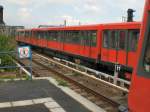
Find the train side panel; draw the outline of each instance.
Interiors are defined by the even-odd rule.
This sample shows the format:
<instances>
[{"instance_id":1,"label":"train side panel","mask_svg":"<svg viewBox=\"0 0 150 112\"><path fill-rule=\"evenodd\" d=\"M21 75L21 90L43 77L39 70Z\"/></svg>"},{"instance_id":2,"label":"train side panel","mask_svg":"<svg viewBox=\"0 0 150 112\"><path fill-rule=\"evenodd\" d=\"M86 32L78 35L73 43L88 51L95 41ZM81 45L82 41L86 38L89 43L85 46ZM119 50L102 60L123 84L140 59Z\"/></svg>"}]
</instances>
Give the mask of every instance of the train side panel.
<instances>
[{"instance_id":1,"label":"train side panel","mask_svg":"<svg viewBox=\"0 0 150 112\"><path fill-rule=\"evenodd\" d=\"M140 38L138 46L138 55L137 53L138 59L136 61L136 66L137 66L133 73L131 86L130 89L128 100L128 104L129 106L130 112L150 112L150 61L148 66L143 63L145 59L144 58L146 50L146 44L148 48L148 44L149 46L149 51L150 53L150 43L147 43L150 42L150 38L149 34L150 28L150 0L146 0L145 8L143 17L143 21L141 29ZM145 70L149 68L149 71L147 71ZM149 58L150 58L150 54L149 53ZM149 41L148 40L149 37Z\"/></svg>"}]
</instances>

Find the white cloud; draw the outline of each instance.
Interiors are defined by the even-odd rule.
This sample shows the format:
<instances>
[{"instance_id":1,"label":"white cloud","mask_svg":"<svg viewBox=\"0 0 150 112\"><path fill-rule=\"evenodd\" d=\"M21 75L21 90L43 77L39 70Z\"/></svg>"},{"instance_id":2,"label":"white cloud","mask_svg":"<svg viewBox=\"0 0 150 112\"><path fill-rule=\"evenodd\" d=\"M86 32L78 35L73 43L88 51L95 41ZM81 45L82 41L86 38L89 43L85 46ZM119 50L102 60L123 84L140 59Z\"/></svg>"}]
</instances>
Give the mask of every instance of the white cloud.
<instances>
[{"instance_id":1,"label":"white cloud","mask_svg":"<svg viewBox=\"0 0 150 112\"><path fill-rule=\"evenodd\" d=\"M61 18L64 20L66 20L68 26L69 25L78 25L80 21L77 19L76 19L71 16L67 15L63 15Z\"/></svg>"},{"instance_id":2,"label":"white cloud","mask_svg":"<svg viewBox=\"0 0 150 112\"><path fill-rule=\"evenodd\" d=\"M69 4L74 2L74 0L47 0L48 3L55 4Z\"/></svg>"},{"instance_id":3,"label":"white cloud","mask_svg":"<svg viewBox=\"0 0 150 112\"><path fill-rule=\"evenodd\" d=\"M64 20L66 19L68 24L71 25L77 25L81 20L81 23L86 24L102 23L113 22L120 22L122 16L126 16L127 14L126 12L128 8L132 8L136 10L135 17L136 20L141 20L142 15L143 11L144 1L142 0L41 0L0 0L0 4L4 5L4 18L6 18L5 22L11 24L31 25L45 24L43 23L55 25L63 24Z\"/></svg>"},{"instance_id":4,"label":"white cloud","mask_svg":"<svg viewBox=\"0 0 150 112\"><path fill-rule=\"evenodd\" d=\"M5 0L9 3L14 3L12 4L22 5L22 6L30 4L31 0Z\"/></svg>"},{"instance_id":5,"label":"white cloud","mask_svg":"<svg viewBox=\"0 0 150 112\"><path fill-rule=\"evenodd\" d=\"M32 16L31 15L31 10L27 8L20 8L17 15L18 15L18 16L23 23L27 23L31 21Z\"/></svg>"},{"instance_id":6,"label":"white cloud","mask_svg":"<svg viewBox=\"0 0 150 112\"><path fill-rule=\"evenodd\" d=\"M98 11L99 11L99 7L95 5L93 5L85 4L83 7L86 12L94 12L94 13Z\"/></svg>"}]
</instances>

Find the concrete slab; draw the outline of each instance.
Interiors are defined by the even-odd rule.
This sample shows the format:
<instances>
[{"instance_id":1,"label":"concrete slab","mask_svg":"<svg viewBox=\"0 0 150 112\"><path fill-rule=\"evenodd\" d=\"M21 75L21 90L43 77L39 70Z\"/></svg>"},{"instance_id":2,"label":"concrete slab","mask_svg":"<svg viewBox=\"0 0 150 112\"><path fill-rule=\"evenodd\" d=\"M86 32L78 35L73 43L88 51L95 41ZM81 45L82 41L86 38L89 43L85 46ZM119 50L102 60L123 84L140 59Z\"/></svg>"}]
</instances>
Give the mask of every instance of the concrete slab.
<instances>
[{"instance_id":1,"label":"concrete slab","mask_svg":"<svg viewBox=\"0 0 150 112\"><path fill-rule=\"evenodd\" d=\"M46 107L50 109L55 108L61 108L61 107L58 103L54 102L48 102L44 104Z\"/></svg>"},{"instance_id":2,"label":"concrete slab","mask_svg":"<svg viewBox=\"0 0 150 112\"><path fill-rule=\"evenodd\" d=\"M19 106L26 106L35 104L31 101L33 100L25 100L23 101L18 101L12 102L12 106L14 107Z\"/></svg>"},{"instance_id":3,"label":"concrete slab","mask_svg":"<svg viewBox=\"0 0 150 112\"><path fill-rule=\"evenodd\" d=\"M0 108L4 108L11 107L12 106L10 102L6 102L4 103L0 103Z\"/></svg>"},{"instance_id":4,"label":"concrete slab","mask_svg":"<svg viewBox=\"0 0 150 112\"><path fill-rule=\"evenodd\" d=\"M39 104L35 105L25 106L19 107L5 108L0 109L0 112L52 112L50 110L46 108L43 104Z\"/></svg>"},{"instance_id":5,"label":"concrete slab","mask_svg":"<svg viewBox=\"0 0 150 112\"><path fill-rule=\"evenodd\" d=\"M11 102L12 106L16 106L16 107L11 107L12 110L15 110L13 111L7 111L11 109L9 108L8 108L4 110L5 104L1 110L0 108L0 112L21 112L17 110L20 109L26 109L23 107L21 108L20 106L21 106L25 104L25 105L29 105L25 107L30 107L29 109L37 103L43 103L44 101L44 108L47 108L49 105L50 109L48 110L52 110L54 112L57 110L56 107L60 109L59 111L71 112L90 112L89 110L79 103L73 99L65 93L59 88L50 83L48 80L35 80L31 81L19 81L3 83L0 83L0 103L2 103L3 104L7 102ZM44 98L45 98L45 101L42 100L42 101L39 99ZM34 105L31 106L32 102ZM18 106L20 107L17 107L17 105L20 105ZM39 112L43 112L45 111L41 111ZM10 106L9 103L8 106ZM35 108L37 108L36 105ZM34 112L34 111L35 110L31 111ZM53 107L55 108L50 108ZM25 111L20 111L23 112ZM25 112L27 112L26 110ZM30 112L29 110L28 112ZM37 110L36 112L38 112ZM46 99L47 98L49 99ZM30 101L31 100L33 101ZM56 105L57 104L59 105ZM6 106L7 108L7 105Z\"/></svg>"},{"instance_id":6,"label":"concrete slab","mask_svg":"<svg viewBox=\"0 0 150 112\"><path fill-rule=\"evenodd\" d=\"M64 109L60 108L54 108L49 110L52 112L66 112Z\"/></svg>"},{"instance_id":7,"label":"concrete slab","mask_svg":"<svg viewBox=\"0 0 150 112\"><path fill-rule=\"evenodd\" d=\"M101 108L90 101L79 94L70 89L71 88L60 86L58 85L56 80L50 77L44 77L42 78L37 78L40 79L47 79L48 80L58 88L59 88L65 93L69 96L73 98L73 99L77 101L81 104L85 106L83 107L85 107L93 112L107 112Z\"/></svg>"},{"instance_id":8,"label":"concrete slab","mask_svg":"<svg viewBox=\"0 0 150 112\"><path fill-rule=\"evenodd\" d=\"M51 98L44 98L40 99L33 99L33 103L36 104L49 102L53 102L55 101Z\"/></svg>"}]
</instances>

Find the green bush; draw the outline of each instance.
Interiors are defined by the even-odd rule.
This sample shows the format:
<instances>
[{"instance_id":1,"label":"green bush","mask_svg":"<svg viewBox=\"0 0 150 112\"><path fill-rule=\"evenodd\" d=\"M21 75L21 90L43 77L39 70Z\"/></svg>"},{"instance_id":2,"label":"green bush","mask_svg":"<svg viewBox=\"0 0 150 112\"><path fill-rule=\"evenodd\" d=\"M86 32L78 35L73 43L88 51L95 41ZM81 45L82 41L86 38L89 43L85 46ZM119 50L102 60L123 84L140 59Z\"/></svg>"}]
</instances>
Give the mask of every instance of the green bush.
<instances>
[{"instance_id":1,"label":"green bush","mask_svg":"<svg viewBox=\"0 0 150 112\"><path fill-rule=\"evenodd\" d=\"M0 52L13 51L15 47L15 44L14 37L9 37L2 35L0 35Z\"/></svg>"},{"instance_id":2,"label":"green bush","mask_svg":"<svg viewBox=\"0 0 150 112\"><path fill-rule=\"evenodd\" d=\"M2 35L0 35L0 56L1 62L0 66L11 66L15 64L12 62L12 58L13 54L2 54L2 52L7 52L16 50L15 49L15 39L13 38Z\"/></svg>"}]
</instances>

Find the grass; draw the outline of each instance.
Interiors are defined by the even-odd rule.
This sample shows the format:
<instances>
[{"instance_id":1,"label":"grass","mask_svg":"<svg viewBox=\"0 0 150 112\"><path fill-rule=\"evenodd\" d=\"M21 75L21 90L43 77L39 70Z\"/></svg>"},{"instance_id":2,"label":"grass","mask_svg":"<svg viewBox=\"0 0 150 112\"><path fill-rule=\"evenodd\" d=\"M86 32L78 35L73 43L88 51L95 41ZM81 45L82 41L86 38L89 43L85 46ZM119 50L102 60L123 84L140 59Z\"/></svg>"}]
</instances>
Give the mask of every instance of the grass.
<instances>
[{"instance_id":1,"label":"grass","mask_svg":"<svg viewBox=\"0 0 150 112\"><path fill-rule=\"evenodd\" d=\"M15 79L17 77L13 75L2 75L4 76L0 76L0 79Z\"/></svg>"},{"instance_id":2,"label":"grass","mask_svg":"<svg viewBox=\"0 0 150 112\"><path fill-rule=\"evenodd\" d=\"M29 76L26 74L25 73L19 74L16 72L17 73L13 72L15 73L11 72L7 72L3 71L4 72L0 72L0 80L11 79L9 80L19 79L30 80L30 76Z\"/></svg>"},{"instance_id":3,"label":"grass","mask_svg":"<svg viewBox=\"0 0 150 112\"><path fill-rule=\"evenodd\" d=\"M24 76L25 80L30 80L32 78L30 76L26 75Z\"/></svg>"},{"instance_id":4,"label":"grass","mask_svg":"<svg viewBox=\"0 0 150 112\"><path fill-rule=\"evenodd\" d=\"M75 77L82 75L76 72L75 71L72 75L73 76L77 76Z\"/></svg>"},{"instance_id":5,"label":"grass","mask_svg":"<svg viewBox=\"0 0 150 112\"><path fill-rule=\"evenodd\" d=\"M14 45L15 38L13 37L9 37L2 35L0 35L0 52L4 52L14 51L16 47L15 43ZM13 61L12 62L12 57L16 54L10 54L12 55L8 54L2 54L0 53L0 56L1 62L0 66L14 66L15 65ZM2 70L1 68L0 72L1 70L5 72L6 71L11 71L12 73L13 69L8 68L10 69L6 68L8 69L4 69Z\"/></svg>"},{"instance_id":6,"label":"grass","mask_svg":"<svg viewBox=\"0 0 150 112\"><path fill-rule=\"evenodd\" d=\"M56 80L58 83L58 85L66 87L68 86L68 83L64 80L60 79L56 79Z\"/></svg>"}]
</instances>

